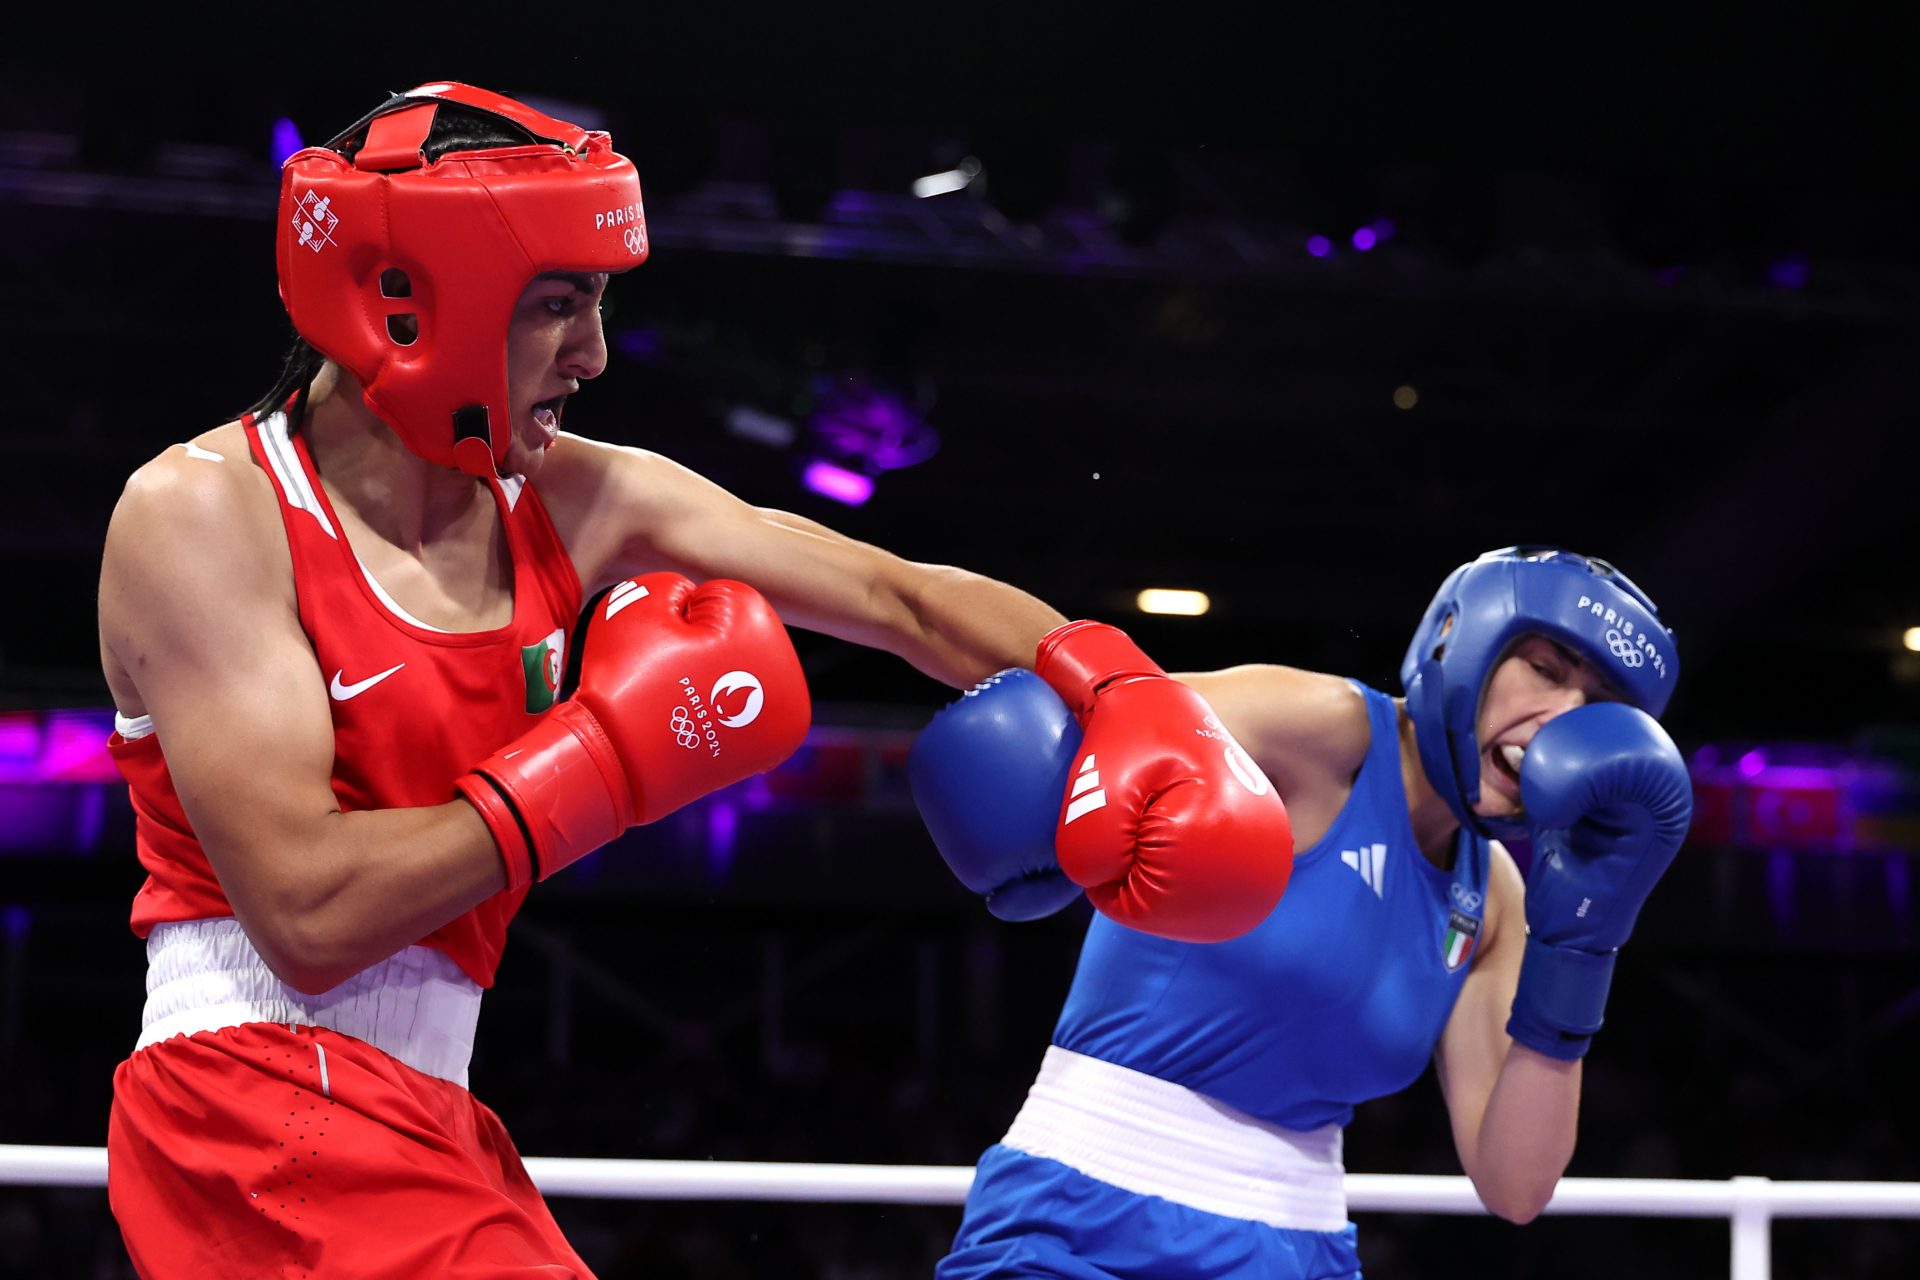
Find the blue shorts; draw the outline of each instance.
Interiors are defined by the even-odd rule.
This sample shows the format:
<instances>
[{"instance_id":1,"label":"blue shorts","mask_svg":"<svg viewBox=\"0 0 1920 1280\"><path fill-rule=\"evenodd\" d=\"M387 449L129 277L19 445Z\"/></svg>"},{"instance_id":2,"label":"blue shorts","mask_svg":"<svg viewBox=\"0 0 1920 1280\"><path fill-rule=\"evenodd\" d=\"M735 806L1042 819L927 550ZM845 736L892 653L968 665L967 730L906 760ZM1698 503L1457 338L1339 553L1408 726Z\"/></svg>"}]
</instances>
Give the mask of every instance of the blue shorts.
<instances>
[{"instance_id":1,"label":"blue shorts","mask_svg":"<svg viewBox=\"0 0 1920 1280\"><path fill-rule=\"evenodd\" d=\"M1355 1226L1336 1232L1291 1230L1205 1212L1158 1197L1134 1194L1082 1174L1063 1164L995 1144L982 1156L951 1253L936 1267L936 1280L984 1280L988 1277L1058 1277L1091 1280L1361 1280Z\"/></svg>"}]
</instances>

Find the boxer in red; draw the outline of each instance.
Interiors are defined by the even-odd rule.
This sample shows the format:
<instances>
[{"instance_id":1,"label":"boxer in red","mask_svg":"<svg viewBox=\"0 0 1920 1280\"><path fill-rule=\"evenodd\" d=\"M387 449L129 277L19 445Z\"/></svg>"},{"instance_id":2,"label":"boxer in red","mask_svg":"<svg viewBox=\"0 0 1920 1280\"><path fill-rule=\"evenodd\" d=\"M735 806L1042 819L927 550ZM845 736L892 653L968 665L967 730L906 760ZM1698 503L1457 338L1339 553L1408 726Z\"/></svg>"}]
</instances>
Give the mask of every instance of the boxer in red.
<instances>
[{"instance_id":1,"label":"boxer in red","mask_svg":"<svg viewBox=\"0 0 1920 1280\"><path fill-rule=\"evenodd\" d=\"M638 177L608 139L481 89L438 82L395 96L326 145L296 154L284 167L277 238L280 291L300 338L279 383L243 417L164 451L130 478L107 533L100 594L101 661L119 713L111 748L132 789L145 882L131 915L149 955L149 997L136 1049L117 1071L109 1137L110 1203L143 1276L581 1276L588 1270L561 1236L500 1123L464 1086L481 993L493 980L508 922L531 887L622 832L786 758L809 724L808 690L781 620L889 651L956 687L1043 652L1095 693L1145 659L1014 588L949 567L911 563L784 512L757 509L665 458L560 432L566 403L608 360L598 307L609 275L640 264L648 250ZM1225 841L1202 807L1157 826L1153 883L1118 892L1133 871L1130 827L1113 822L1107 845L1083 860L1097 901L1125 901L1128 924L1153 930L1162 912L1182 936L1236 931L1248 887L1277 898L1287 871L1285 812L1269 788ZM1109 698L1103 751L1115 773L1154 765L1167 731ZM1203 763L1188 788L1251 787L1220 763Z\"/></svg>"}]
</instances>

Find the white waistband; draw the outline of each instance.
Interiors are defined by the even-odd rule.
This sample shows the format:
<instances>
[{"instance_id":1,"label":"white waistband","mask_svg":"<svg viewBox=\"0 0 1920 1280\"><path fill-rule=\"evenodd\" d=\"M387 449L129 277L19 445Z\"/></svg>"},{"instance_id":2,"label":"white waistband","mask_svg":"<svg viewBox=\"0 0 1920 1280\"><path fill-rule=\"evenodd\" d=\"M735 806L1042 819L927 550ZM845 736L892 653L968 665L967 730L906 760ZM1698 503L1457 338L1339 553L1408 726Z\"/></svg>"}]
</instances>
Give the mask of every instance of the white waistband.
<instances>
[{"instance_id":1,"label":"white waistband","mask_svg":"<svg viewBox=\"0 0 1920 1280\"><path fill-rule=\"evenodd\" d=\"M270 971L235 918L157 924L148 938L148 995L136 1051L171 1037L255 1023L319 1026L366 1042L414 1069L465 1087L482 990L444 952L415 944L318 995L306 995L284 984Z\"/></svg>"},{"instance_id":2,"label":"white waistband","mask_svg":"<svg viewBox=\"0 0 1920 1280\"><path fill-rule=\"evenodd\" d=\"M1340 1231L1347 1223L1341 1127L1333 1123L1311 1131L1292 1131L1256 1119L1183 1086L1051 1045L1026 1101L1002 1144L1062 1163L1096 1179L1135 1193L1156 1196L1211 1213L1299 1231Z\"/></svg>"}]
</instances>

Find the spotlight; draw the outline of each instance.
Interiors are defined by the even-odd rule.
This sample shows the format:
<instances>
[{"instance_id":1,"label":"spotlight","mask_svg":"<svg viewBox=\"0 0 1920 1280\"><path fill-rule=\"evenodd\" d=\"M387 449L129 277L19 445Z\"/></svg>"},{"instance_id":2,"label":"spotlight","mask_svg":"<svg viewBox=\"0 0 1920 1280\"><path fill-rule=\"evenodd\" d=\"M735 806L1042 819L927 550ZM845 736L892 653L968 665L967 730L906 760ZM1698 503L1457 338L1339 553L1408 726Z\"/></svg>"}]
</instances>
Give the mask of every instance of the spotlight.
<instances>
[{"instance_id":1,"label":"spotlight","mask_svg":"<svg viewBox=\"0 0 1920 1280\"><path fill-rule=\"evenodd\" d=\"M803 471L803 482L808 489L827 498L852 506L862 505L871 497L875 482L868 477L824 461L813 461Z\"/></svg>"},{"instance_id":2,"label":"spotlight","mask_svg":"<svg viewBox=\"0 0 1920 1280\"><path fill-rule=\"evenodd\" d=\"M774 448L785 448L792 443L797 433L795 425L788 419L764 412L747 405L735 405L725 414L725 425L731 434Z\"/></svg>"},{"instance_id":3,"label":"spotlight","mask_svg":"<svg viewBox=\"0 0 1920 1280\"><path fill-rule=\"evenodd\" d=\"M923 176L914 180L911 192L917 197L924 199L965 189L979 176L982 167L978 159L968 155L953 169Z\"/></svg>"},{"instance_id":4,"label":"spotlight","mask_svg":"<svg viewBox=\"0 0 1920 1280\"><path fill-rule=\"evenodd\" d=\"M1210 599L1206 593L1197 590L1150 588L1139 592L1135 602L1142 613L1178 616L1202 616L1210 610Z\"/></svg>"}]
</instances>

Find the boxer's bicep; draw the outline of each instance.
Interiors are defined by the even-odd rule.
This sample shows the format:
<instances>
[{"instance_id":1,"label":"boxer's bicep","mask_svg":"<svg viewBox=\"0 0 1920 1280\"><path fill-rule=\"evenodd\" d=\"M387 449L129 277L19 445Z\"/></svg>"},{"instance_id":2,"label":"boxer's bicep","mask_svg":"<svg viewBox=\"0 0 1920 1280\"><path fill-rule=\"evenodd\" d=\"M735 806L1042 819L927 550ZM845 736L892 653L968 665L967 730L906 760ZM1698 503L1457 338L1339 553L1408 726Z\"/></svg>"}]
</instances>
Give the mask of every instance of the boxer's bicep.
<instances>
[{"instance_id":1,"label":"boxer's bicep","mask_svg":"<svg viewBox=\"0 0 1920 1280\"><path fill-rule=\"evenodd\" d=\"M541 490L570 547L611 546L606 556L575 558L588 592L630 576L664 570L681 573L699 581L727 577L754 585L790 623L838 633L849 624L885 624L897 583L910 575L910 566L891 554L790 513L754 506L681 464L648 451L578 442L564 475L542 478Z\"/></svg>"},{"instance_id":2,"label":"boxer's bicep","mask_svg":"<svg viewBox=\"0 0 1920 1280\"><path fill-rule=\"evenodd\" d=\"M1346 786L1364 759L1372 738L1364 699L1351 683L1339 677L1271 664L1248 664L1211 672L1178 674L1176 678L1201 693L1229 731L1272 778L1291 807L1305 791Z\"/></svg>"},{"instance_id":3,"label":"boxer's bicep","mask_svg":"<svg viewBox=\"0 0 1920 1280\"><path fill-rule=\"evenodd\" d=\"M185 813L240 918L300 866L299 848L338 807L330 786L334 736L325 685L295 612L283 569L241 516L226 477L167 466L164 460L137 473L114 511L103 560L100 605L103 644L132 683L153 724Z\"/></svg>"}]
</instances>

